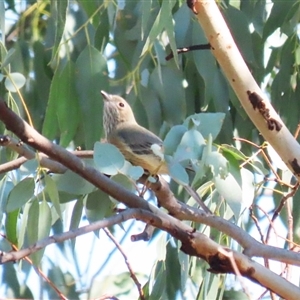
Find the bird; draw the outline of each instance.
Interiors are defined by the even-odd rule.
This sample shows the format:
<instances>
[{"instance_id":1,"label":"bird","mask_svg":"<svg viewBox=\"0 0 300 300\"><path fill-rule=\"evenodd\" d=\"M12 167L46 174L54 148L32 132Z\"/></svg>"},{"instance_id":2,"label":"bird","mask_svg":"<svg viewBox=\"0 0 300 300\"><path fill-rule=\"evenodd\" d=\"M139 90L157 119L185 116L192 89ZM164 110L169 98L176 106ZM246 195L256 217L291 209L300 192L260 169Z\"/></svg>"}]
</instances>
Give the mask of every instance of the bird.
<instances>
[{"instance_id":1,"label":"bird","mask_svg":"<svg viewBox=\"0 0 300 300\"><path fill-rule=\"evenodd\" d=\"M127 101L120 96L110 94L102 90L101 93L104 101L103 116L103 126L104 128L106 141L116 146L127 160L133 165L140 166L149 174L154 176L160 174L168 174L168 168L167 164L163 159L161 155L157 155L153 151L151 146L155 144L162 148L163 144L162 140L156 135L147 129L139 125L136 120L132 109Z\"/></svg>"}]
</instances>

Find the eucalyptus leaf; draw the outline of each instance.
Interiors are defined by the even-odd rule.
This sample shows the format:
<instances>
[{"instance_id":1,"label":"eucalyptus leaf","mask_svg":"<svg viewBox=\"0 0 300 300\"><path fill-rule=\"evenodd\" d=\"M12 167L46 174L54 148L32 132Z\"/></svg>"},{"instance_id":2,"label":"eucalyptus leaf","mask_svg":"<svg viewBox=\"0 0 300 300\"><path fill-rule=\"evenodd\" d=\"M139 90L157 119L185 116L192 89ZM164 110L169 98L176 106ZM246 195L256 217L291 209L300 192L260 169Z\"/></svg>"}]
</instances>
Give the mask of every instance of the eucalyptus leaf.
<instances>
[{"instance_id":1,"label":"eucalyptus leaf","mask_svg":"<svg viewBox=\"0 0 300 300\"><path fill-rule=\"evenodd\" d=\"M75 195L80 195L87 194L91 192L95 189L94 185L90 183L84 179L80 176L69 170L68 170L63 174L55 174L52 178L54 182L56 185L58 191L60 192L60 191Z\"/></svg>"},{"instance_id":2,"label":"eucalyptus leaf","mask_svg":"<svg viewBox=\"0 0 300 300\"><path fill-rule=\"evenodd\" d=\"M181 161L189 159L190 160L197 160L201 157L203 149L205 145L205 141L203 137L200 132L194 129L191 129L186 132L183 135L179 145L178 146L174 155L174 159L177 161Z\"/></svg>"},{"instance_id":3,"label":"eucalyptus leaf","mask_svg":"<svg viewBox=\"0 0 300 300\"><path fill-rule=\"evenodd\" d=\"M177 162L171 161L168 165L169 175L178 183L182 185L188 185L189 183L189 178L187 173L185 169L181 164Z\"/></svg>"},{"instance_id":4,"label":"eucalyptus leaf","mask_svg":"<svg viewBox=\"0 0 300 300\"><path fill-rule=\"evenodd\" d=\"M213 181L217 190L224 198L232 210L235 216L235 217L237 221L239 217L242 210L242 205L243 197L242 188L231 174L228 174L226 178L222 178L218 176L214 177Z\"/></svg>"},{"instance_id":5,"label":"eucalyptus leaf","mask_svg":"<svg viewBox=\"0 0 300 300\"><path fill-rule=\"evenodd\" d=\"M56 185L54 181L50 176L46 175L45 176L45 192L48 194L51 201L54 206L57 213L60 218L61 219L62 219L62 215L60 207L59 196L59 194Z\"/></svg>"},{"instance_id":6,"label":"eucalyptus leaf","mask_svg":"<svg viewBox=\"0 0 300 300\"><path fill-rule=\"evenodd\" d=\"M11 212L22 207L33 195L35 186L34 179L32 178L25 178L25 179L19 182L10 192L7 201L6 212Z\"/></svg>"},{"instance_id":7,"label":"eucalyptus leaf","mask_svg":"<svg viewBox=\"0 0 300 300\"><path fill-rule=\"evenodd\" d=\"M7 90L11 92L17 92L17 90L23 87L26 81L26 78L20 73L14 72L16 73L10 73L6 78L4 83Z\"/></svg>"},{"instance_id":8,"label":"eucalyptus leaf","mask_svg":"<svg viewBox=\"0 0 300 300\"><path fill-rule=\"evenodd\" d=\"M225 113L198 113L200 114L195 114L190 116L184 121L184 125L188 127L188 122L192 119L194 119L194 122L199 122L198 126L195 127L198 129L205 139L207 139L209 134L211 135L213 140L217 137L222 127L224 121L225 115Z\"/></svg>"},{"instance_id":9,"label":"eucalyptus leaf","mask_svg":"<svg viewBox=\"0 0 300 300\"><path fill-rule=\"evenodd\" d=\"M176 150L184 134L187 130L187 127L182 125L174 125L168 133L164 140L163 145L164 149L164 153L167 155L173 155L173 154Z\"/></svg>"},{"instance_id":10,"label":"eucalyptus leaf","mask_svg":"<svg viewBox=\"0 0 300 300\"><path fill-rule=\"evenodd\" d=\"M219 176L223 179L225 179L228 174L228 161L220 153L216 151L211 151L213 152L208 153L203 160L204 165L208 166L213 174L215 176Z\"/></svg>"},{"instance_id":11,"label":"eucalyptus leaf","mask_svg":"<svg viewBox=\"0 0 300 300\"><path fill-rule=\"evenodd\" d=\"M144 173L144 169L142 167L138 166L133 166L130 162L126 161L125 161L123 166L120 170L120 174L121 173L129 177L135 181L139 179Z\"/></svg>"},{"instance_id":12,"label":"eucalyptus leaf","mask_svg":"<svg viewBox=\"0 0 300 300\"><path fill-rule=\"evenodd\" d=\"M96 190L95 192L89 194L86 198L84 202L85 211L86 215L87 218L90 223L100 220L107 216L112 214L114 205L110 199L109 195L100 190Z\"/></svg>"},{"instance_id":13,"label":"eucalyptus leaf","mask_svg":"<svg viewBox=\"0 0 300 300\"><path fill-rule=\"evenodd\" d=\"M124 157L118 148L111 144L105 143L96 142L94 146L94 161L97 168L103 173L109 175L114 175L118 174L121 169L123 168L125 161Z\"/></svg>"},{"instance_id":14,"label":"eucalyptus leaf","mask_svg":"<svg viewBox=\"0 0 300 300\"><path fill-rule=\"evenodd\" d=\"M15 48L11 48L7 53L5 57L1 67L4 68L8 66L14 58L15 54L16 54L16 50Z\"/></svg>"}]
</instances>

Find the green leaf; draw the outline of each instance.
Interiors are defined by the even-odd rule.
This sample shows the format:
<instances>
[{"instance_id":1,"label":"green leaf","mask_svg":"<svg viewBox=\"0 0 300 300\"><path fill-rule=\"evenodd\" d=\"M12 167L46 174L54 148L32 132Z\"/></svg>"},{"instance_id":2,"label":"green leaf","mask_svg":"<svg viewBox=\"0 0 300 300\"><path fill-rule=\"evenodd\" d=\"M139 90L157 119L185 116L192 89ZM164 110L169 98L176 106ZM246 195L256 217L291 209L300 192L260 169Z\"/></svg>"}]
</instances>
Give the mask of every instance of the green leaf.
<instances>
[{"instance_id":1,"label":"green leaf","mask_svg":"<svg viewBox=\"0 0 300 300\"><path fill-rule=\"evenodd\" d=\"M169 175L171 176L173 180L182 185L188 185L189 183L189 177L184 167L179 163L171 160L172 161L168 161L167 159L168 165Z\"/></svg>"},{"instance_id":2,"label":"green leaf","mask_svg":"<svg viewBox=\"0 0 300 300\"><path fill-rule=\"evenodd\" d=\"M118 148L111 144L105 143L96 142L94 146L94 161L96 166L100 171L101 172L108 175L114 175L118 174L123 167L125 162L124 156L122 154Z\"/></svg>"},{"instance_id":3,"label":"green leaf","mask_svg":"<svg viewBox=\"0 0 300 300\"><path fill-rule=\"evenodd\" d=\"M167 299L176 299L177 292L181 289L181 278L180 276L181 272L181 267L178 260L178 251L177 247L175 247L171 246L171 243L167 243L167 254L165 263L166 265L166 292L168 296Z\"/></svg>"},{"instance_id":4,"label":"green leaf","mask_svg":"<svg viewBox=\"0 0 300 300\"><path fill-rule=\"evenodd\" d=\"M81 7L83 8L89 18L91 18L91 19L91 23L96 27L99 23L100 21L100 25L102 22L101 17L103 17L103 13L100 18L100 16L99 13L95 15L96 8L97 10L101 4L101 2L96 0L97 1L91 1L81 0L77 2L79 2ZM91 15L94 15L92 19L91 17L93 16ZM104 23L107 23L107 20L105 20L106 22ZM105 12L106 14L106 11Z\"/></svg>"},{"instance_id":5,"label":"green leaf","mask_svg":"<svg viewBox=\"0 0 300 300\"><path fill-rule=\"evenodd\" d=\"M23 212L21 219L19 231L18 236L18 248L20 248L24 245L27 232L27 225L29 213L29 211L32 205L32 201L28 202L27 202L24 207ZM37 217L33 218L36 219L36 218Z\"/></svg>"},{"instance_id":6,"label":"green leaf","mask_svg":"<svg viewBox=\"0 0 300 300\"><path fill-rule=\"evenodd\" d=\"M68 170L63 174L55 174L52 178L56 185L58 191L62 191L71 194L76 195L80 195L87 194L91 192L95 189L94 185L93 185L84 179L80 176L69 170Z\"/></svg>"},{"instance_id":7,"label":"green leaf","mask_svg":"<svg viewBox=\"0 0 300 300\"><path fill-rule=\"evenodd\" d=\"M295 3L294 1L289 1L273 0L273 4L270 15L265 24L263 32L263 39L266 40L276 29L281 27L287 15L291 8Z\"/></svg>"},{"instance_id":8,"label":"green leaf","mask_svg":"<svg viewBox=\"0 0 300 300\"><path fill-rule=\"evenodd\" d=\"M24 176L28 176L36 173L37 170L39 166L39 161L38 163L37 159L30 159L32 160L27 160L25 163L20 166L20 173Z\"/></svg>"},{"instance_id":9,"label":"green leaf","mask_svg":"<svg viewBox=\"0 0 300 300\"><path fill-rule=\"evenodd\" d=\"M144 36L146 31L148 31L148 23L150 16L151 10L152 0L147 0L149 1L142 1L141 4L141 20L142 18L141 25L141 40L144 40Z\"/></svg>"},{"instance_id":10,"label":"green leaf","mask_svg":"<svg viewBox=\"0 0 300 300\"><path fill-rule=\"evenodd\" d=\"M38 229L39 223L39 217L40 219L39 212L40 214L39 206L39 202L37 198L34 199L34 200L29 203L28 204L29 209L28 210L28 216L26 222L26 235L28 244L31 245L35 243L38 239L38 235L39 227Z\"/></svg>"},{"instance_id":11,"label":"green leaf","mask_svg":"<svg viewBox=\"0 0 300 300\"><path fill-rule=\"evenodd\" d=\"M1 37L1 41L4 46L5 44L5 34L2 34L6 32L5 27L5 19L6 21L5 14L5 6L4 1L1 1L0 4L0 25Z\"/></svg>"},{"instance_id":12,"label":"green leaf","mask_svg":"<svg viewBox=\"0 0 300 300\"><path fill-rule=\"evenodd\" d=\"M239 217L241 212L242 206L242 189L235 179L231 174L228 174L226 178L222 179L221 177L217 176L213 178L213 181L217 190L224 198L232 210L235 216L235 217L237 221Z\"/></svg>"},{"instance_id":13,"label":"green leaf","mask_svg":"<svg viewBox=\"0 0 300 300\"><path fill-rule=\"evenodd\" d=\"M220 147L220 149L221 151L229 154L235 158L236 160L240 160L245 161L247 158L242 152L233 146L225 144L222 144Z\"/></svg>"},{"instance_id":14,"label":"green leaf","mask_svg":"<svg viewBox=\"0 0 300 300\"><path fill-rule=\"evenodd\" d=\"M126 176L122 174L119 174L112 176L111 179L112 180L117 183L124 187L126 189L134 193L135 191L136 193L136 186L131 179ZM118 204L120 202L111 196L109 196L110 199L114 205Z\"/></svg>"},{"instance_id":15,"label":"green leaf","mask_svg":"<svg viewBox=\"0 0 300 300\"><path fill-rule=\"evenodd\" d=\"M100 22L95 33L95 46L99 51L103 52L106 46L109 41L109 23L107 11L104 11L101 15Z\"/></svg>"},{"instance_id":16,"label":"green leaf","mask_svg":"<svg viewBox=\"0 0 300 300\"><path fill-rule=\"evenodd\" d=\"M174 155L174 159L179 162L181 161L188 160L197 160L201 157L203 149L205 145L206 144L204 139L200 132L193 128L185 132L179 144Z\"/></svg>"},{"instance_id":17,"label":"green leaf","mask_svg":"<svg viewBox=\"0 0 300 300\"><path fill-rule=\"evenodd\" d=\"M154 133L158 134L161 128L162 118L162 111L161 107L160 102L157 95L153 91L149 86L148 88L149 72L145 71L147 79L147 83L145 84L147 87L140 85L138 91L138 98L140 99L144 109L147 116L147 118L143 117L141 119L140 114L140 113L136 115L137 122L141 125L147 128Z\"/></svg>"},{"instance_id":18,"label":"green leaf","mask_svg":"<svg viewBox=\"0 0 300 300\"><path fill-rule=\"evenodd\" d=\"M8 91L13 92L17 92L18 89L22 88L26 81L26 78L20 73L14 72L16 73L10 73L5 80L5 86Z\"/></svg>"},{"instance_id":19,"label":"green leaf","mask_svg":"<svg viewBox=\"0 0 300 300\"><path fill-rule=\"evenodd\" d=\"M100 140L102 129L102 98L100 94L100 90L108 90L107 73L107 67L105 57L97 49L89 45L88 45L80 54L76 62L76 88L80 101L80 107L82 114L82 125L84 132L86 148L91 149L96 141Z\"/></svg>"},{"instance_id":20,"label":"green leaf","mask_svg":"<svg viewBox=\"0 0 300 300\"><path fill-rule=\"evenodd\" d=\"M84 202L85 208L86 217L90 223L100 220L112 214L114 205L110 199L109 195L100 190L98 190L94 192L89 194L86 198Z\"/></svg>"},{"instance_id":21,"label":"green leaf","mask_svg":"<svg viewBox=\"0 0 300 300\"><path fill-rule=\"evenodd\" d=\"M227 176L228 172L228 161L220 153L216 151L212 151L212 152L206 154L203 158L204 165L208 166L213 174L215 176L219 176L224 179Z\"/></svg>"},{"instance_id":22,"label":"green leaf","mask_svg":"<svg viewBox=\"0 0 300 300\"><path fill-rule=\"evenodd\" d=\"M213 92L215 88L212 83L215 77L215 72L217 71L217 67L215 59L210 51L193 51L192 56L193 54L193 60L196 66L198 72L204 80L205 86L205 100L204 98L201 104L201 107L197 107L197 110L201 109L206 110L208 104L212 98ZM192 22L192 45L202 44L206 44L207 40L198 22Z\"/></svg>"},{"instance_id":23,"label":"green leaf","mask_svg":"<svg viewBox=\"0 0 300 300\"><path fill-rule=\"evenodd\" d=\"M60 206L59 196L58 191L56 185L54 181L50 176L46 175L45 176L45 192L48 194L51 201L60 219L62 219L62 216Z\"/></svg>"},{"instance_id":24,"label":"green leaf","mask_svg":"<svg viewBox=\"0 0 300 300\"><path fill-rule=\"evenodd\" d=\"M9 194L7 202L6 210L7 212L11 212L22 207L33 195L35 186L34 179L32 178L25 178L25 179L21 181L13 188Z\"/></svg>"},{"instance_id":25,"label":"green leaf","mask_svg":"<svg viewBox=\"0 0 300 300\"><path fill-rule=\"evenodd\" d=\"M5 56L1 66L3 68L7 67L12 61L15 58L16 50L15 48L11 48L7 53L6 56Z\"/></svg>"},{"instance_id":26,"label":"green leaf","mask_svg":"<svg viewBox=\"0 0 300 300\"><path fill-rule=\"evenodd\" d=\"M0 182L0 221L2 222L3 215L6 210L6 208L8 197L9 194L14 187L13 183L10 181L9 181L7 176L6 176L2 178Z\"/></svg>"},{"instance_id":27,"label":"green leaf","mask_svg":"<svg viewBox=\"0 0 300 300\"><path fill-rule=\"evenodd\" d=\"M133 166L130 162L126 161L125 161L123 166L119 173L121 173L129 177L135 181L139 179L144 173L144 169L142 167L138 166ZM113 173L112 175L114 175Z\"/></svg>"},{"instance_id":28,"label":"green leaf","mask_svg":"<svg viewBox=\"0 0 300 300\"><path fill-rule=\"evenodd\" d=\"M83 206L83 202L82 198L81 198L76 201L76 202L73 209L71 219L69 230L77 229L81 220Z\"/></svg>"},{"instance_id":29,"label":"green leaf","mask_svg":"<svg viewBox=\"0 0 300 300\"><path fill-rule=\"evenodd\" d=\"M185 132L187 132L187 127L183 125L177 125L173 126L166 136L163 143L164 151L165 155L173 155L177 148Z\"/></svg>"},{"instance_id":30,"label":"green leaf","mask_svg":"<svg viewBox=\"0 0 300 300\"><path fill-rule=\"evenodd\" d=\"M81 198L77 200L75 204L72 212L71 219L70 223L69 230L72 230L77 229L80 223L82 215L83 209L83 199ZM77 239L73 239L71 240L72 246L72 250L74 251L76 240Z\"/></svg>"},{"instance_id":31,"label":"green leaf","mask_svg":"<svg viewBox=\"0 0 300 300\"><path fill-rule=\"evenodd\" d=\"M43 135L47 136L51 140L56 138L59 130L60 133L60 145L63 147L67 147L76 134L80 120L79 107L79 100L76 92L75 77L76 70L73 62L69 61L63 69L62 71L57 70L55 73L51 83L49 99L45 119L43 126Z\"/></svg>"},{"instance_id":32,"label":"green leaf","mask_svg":"<svg viewBox=\"0 0 300 300\"><path fill-rule=\"evenodd\" d=\"M183 87L183 75L182 71L177 69L174 62L168 62L166 66L156 67L152 73L150 77L150 87L156 90L161 100L163 118L169 123L173 125L176 124L181 123L186 115L185 95ZM161 74L158 73L161 69Z\"/></svg>"},{"instance_id":33,"label":"green leaf","mask_svg":"<svg viewBox=\"0 0 300 300\"><path fill-rule=\"evenodd\" d=\"M195 123L200 124L196 126L197 130L201 133L204 138L207 139L209 135L211 135L213 140L217 137L222 127L225 118L225 114L223 113L198 113L200 114L195 114L190 116L184 121L184 125L188 127L188 125L191 119L193 119Z\"/></svg>"},{"instance_id":34,"label":"green leaf","mask_svg":"<svg viewBox=\"0 0 300 300\"><path fill-rule=\"evenodd\" d=\"M225 19L229 26L234 39L244 58L248 63L255 64L255 59L253 51L252 39L250 34L249 23L245 14L241 10L237 9L230 5L229 4L228 8L223 11Z\"/></svg>"},{"instance_id":35,"label":"green leaf","mask_svg":"<svg viewBox=\"0 0 300 300\"><path fill-rule=\"evenodd\" d=\"M62 1L51 1L51 9L52 13L51 16L53 17L55 26L54 25L55 31L55 37L54 44L52 47L52 55L51 59L50 64L53 69L56 69L58 65L58 59L59 48L63 35L65 27L66 22L67 10L69 4L69 0L66 0Z\"/></svg>"},{"instance_id":36,"label":"green leaf","mask_svg":"<svg viewBox=\"0 0 300 300\"><path fill-rule=\"evenodd\" d=\"M9 242L15 245L19 244L18 243L18 239L17 228L18 224L19 210L15 210L6 214L5 223L6 237Z\"/></svg>"},{"instance_id":37,"label":"green leaf","mask_svg":"<svg viewBox=\"0 0 300 300\"><path fill-rule=\"evenodd\" d=\"M159 299L159 300L163 299L164 291L165 293L166 283L166 273L165 262L159 261L153 266L154 271L151 275L152 278L150 287L151 293L149 299L150 300L155 300Z\"/></svg>"},{"instance_id":38,"label":"green leaf","mask_svg":"<svg viewBox=\"0 0 300 300\"><path fill-rule=\"evenodd\" d=\"M172 13L172 9L176 2L172 1L163 1L162 4L161 8L159 12L153 25L152 26L141 53L142 57L149 49L158 36L162 31L165 27L167 30L167 32L173 28ZM172 40L172 37L173 31L172 29L172 34L168 38ZM176 56L176 46L174 55ZM174 47L175 43L173 44L173 40L172 42ZM171 22L172 24L169 23Z\"/></svg>"},{"instance_id":39,"label":"green leaf","mask_svg":"<svg viewBox=\"0 0 300 300\"><path fill-rule=\"evenodd\" d=\"M31 245L37 241L42 239L48 236L50 232L52 219L51 216L51 211L46 201L42 199L41 203L36 199L32 204L29 210L27 228L27 235L29 244ZM31 255L31 259L32 259L34 264L37 265L39 264L46 248L44 248L36 252Z\"/></svg>"}]
</instances>

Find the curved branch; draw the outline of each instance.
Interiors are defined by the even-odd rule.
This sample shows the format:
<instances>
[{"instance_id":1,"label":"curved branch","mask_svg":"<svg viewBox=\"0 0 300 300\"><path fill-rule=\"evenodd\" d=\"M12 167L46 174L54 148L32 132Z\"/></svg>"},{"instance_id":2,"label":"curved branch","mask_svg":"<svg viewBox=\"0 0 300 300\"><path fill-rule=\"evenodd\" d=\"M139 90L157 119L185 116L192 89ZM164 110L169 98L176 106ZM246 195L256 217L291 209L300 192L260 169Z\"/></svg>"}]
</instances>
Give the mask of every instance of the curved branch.
<instances>
[{"instance_id":1,"label":"curved branch","mask_svg":"<svg viewBox=\"0 0 300 300\"><path fill-rule=\"evenodd\" d=\"M20 139L34 148L48 155L49 157L58 161L71 170L84 178L109 195L131 208L141 208L154 213L158 216L170 217L154 206L148 203L141 198L119 185L102 174L94 168L87 165L80 159L61 147L52 143L44 137L8 108L5 102L0 101L0 118L11 131L17 135ZM158 185L152 184L151 187L156 194L160 204L164 206L168 210L170 214L179 219L189 220L209 225L227 234L237 241L243 246L245 254L251 257L258 256L296 265L300 265L300 254L272 246L262 245L257 241L248 235L237 226L230 222L214 215L208 215L200 210L189 206L181 202L177 201L166 182L163 186L160 186L158 181ZM184 230L188 231L193 230L187 225Z\"/></svg>"},{"instance_id":2,"label":"curved branch","mask_svg":"<svg viewBox=\"0 0 300 300\"><path fill-rule=\"evenodd\" d=\"M66 172L67 168L63 165L46 156L44 153L36 153L21 142L12 137L5 135L0 135L0 145L11 149L18 153L21 157L9 162L0 165L0 173L7 172L18 168L28 160L36 158L38 156L40 166L49 169L53 173L62 174ZM82 151L81 150L71 151L71 153L81 158L93 158L93 151L87 150Z\"/></svg>"},{"instance_id":3,"label":"curved branch","mask_svg":"<svg viewBox=\"0 0 300 300\"><path fill-rule=\"evenodd\" d=\"M129 207L134 208L139 208L134 213L129 211L136 219L140 219L152 225L168 232L182 243L181 250L190 255L194 255L204 259L211 265L211 271L218 272L234 273L230 259L222 254L219 250L221 246L213 241L203 234L195 231L194 229L177 219L163 212L156 207L148 203L141 198L122 187L105 176L92 167L88 166L80 159L61 147L52 143L41 135L13 112L7 106L3 101L0 101L0 119L4 122L8 129L15 133L20 139L29 145L61 163L71 170L90 182L103 191ZM300 295L300 290L295 286L279 276L250 259L243 254L232 251L235 260L241 274L246 277L265 286L285 298L292 299L299 299ZM37 242L34 246L19 251L17 255L12 253L3 254L0 262L4 263L4 259L15 260L28 255L32 249L40 249L50 243L58 242L62 241L66 238L73 238L80 234L86 233L86 227L81 227L79 233L75 230ZM193 211L191 208L187 207L187 211L189 211L192 218L196 213L201 214L207 217L205 213L198 210ZM124 218L125 211L123 215L114 216L121 222ZM88 225L90 230L96 230L95 224ZM99 222L108 222L108 220L103 220ZM110 225L101 223L105 227Z\"/></svg>"},{"instance_id":4,"label":"curved branch","mask_svg":"<svg viewBox=\"0 0 300 300\"><path fill-rule=\"evenodd\" d=\"M261 90L254 79L235 43L224 19L215 1L198 1L188 0L188 5L197 15L198 21L203 29L208 40L211 46L212 52L219 64L249 117L264 137L272 146L300 182L300 146L292 134L287 128L274 109L265 95Z\"/></svg>"},{"instance_id":5,"label":"curved branch","mask_svg":"<svg viewBox=\"0 0 300 300\"><path fill-rule=\"evenodd\" d=\"M3 262L18 260L43 248L50 244L64 241L92 231L119 223L132 218L142 220L170 233L182 241L182 245L181 250L187 254L197 256L207 261L210 265L210 271L221 273L235 273L232 263L232 258L241 275L272 290L282 297L290 299L299 299L300 295L300 291L296 286L257 263L253 261L243 254L231 250L216 243L200 232L185 231L186 225L167 215L163 214L159 216L144 210L138 209L129 209L117 215L68 232L51 236L40 241L28 248L16 252L4 253L0 256L2 264ZM233 254L230 258L223 253L229 252Z\"/></svg>"},{"instance_id":6,"label":"curved branch","mask_svg":"<svg viewBox=\"0 0 300 300\"><path fill-rule=\"evenodd\" d=\"M160 205L166 209L171 215L180 220L187 220L192 221L210 226L226 234L238 242L244 249L244 254L250 257L261 257L299 266L300 266L300 253L295 252L268 245L262 244L248 234L238 226L222 218L215 215L210 215L206 214L194 207L192 207L176 199L167 182L162 177L159 181L150 184L150 188L155 194Z\"/></svg>"}]
</instances>

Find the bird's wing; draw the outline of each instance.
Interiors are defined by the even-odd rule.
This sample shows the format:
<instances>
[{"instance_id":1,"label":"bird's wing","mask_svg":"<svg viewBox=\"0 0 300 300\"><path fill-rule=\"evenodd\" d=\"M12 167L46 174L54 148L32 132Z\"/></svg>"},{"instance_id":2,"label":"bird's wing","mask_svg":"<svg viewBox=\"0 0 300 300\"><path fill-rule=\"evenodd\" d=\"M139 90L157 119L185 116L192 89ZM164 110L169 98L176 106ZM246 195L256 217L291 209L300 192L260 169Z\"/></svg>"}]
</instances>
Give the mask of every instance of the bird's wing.
<instances>
[{"instance_id":1,"label":"bird's wing","mask_svg":"<svg viewBox=\"0 0 300 300\"><path fill-rule=\"evenodd\" d=\"M115 133L117 137L122 139L127 146L135 153L140 155L145 154L153 154L151 147L153 144L157 144L161 146L162 146L162 140L157 136L148 130L138 125L129 125L129 127L128 124L126 126L122 126L117 129Z\"/></svg>"}]
</instances>

